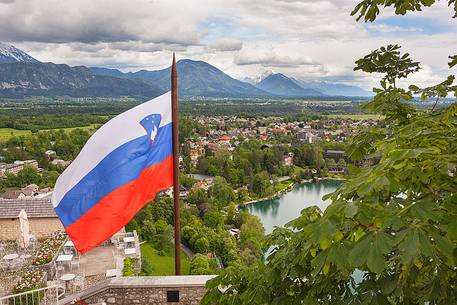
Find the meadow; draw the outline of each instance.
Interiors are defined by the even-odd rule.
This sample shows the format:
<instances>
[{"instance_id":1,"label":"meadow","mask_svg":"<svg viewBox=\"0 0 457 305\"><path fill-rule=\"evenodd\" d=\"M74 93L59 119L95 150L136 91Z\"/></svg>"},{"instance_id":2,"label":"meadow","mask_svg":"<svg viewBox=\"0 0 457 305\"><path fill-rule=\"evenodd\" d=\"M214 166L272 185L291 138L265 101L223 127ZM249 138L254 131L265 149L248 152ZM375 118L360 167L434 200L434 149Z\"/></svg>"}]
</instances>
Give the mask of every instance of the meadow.
<instances>
[{"instance_id":1,"label":"meadow","mask_svg":"<svg viewBox=\"0 0 457 305\"><path fill-rule=\"evenodd\" d=\"M383 116L382 115L374 114L328 114L330 115L325 115L325 117L330 118L340 118L344 119L361 120L368 120L370 119L375 120L379 120L383 118Z\"/></svg>"},{"instance_id":2,"label":"meadow","mask_svg":"<svg viewBox=\"0 0 457 305\"><path fill-rule=\"evenodd\" d=\"M146 258L152 266L154 271L152 275L158 276L173 275L175 274L174 267L174 258L173 254L159 255L157 250L153 248L151 244L146 242L146 243L141 244L141 253L145 260ZM190 263L189 259L184 251L181 251L181 274L186 275L190 274Z\"/></svg>"},{"instance_id":3,"label":"meadow","mask_svg":"<svg viewBox=\"0 0 457 305\"><path fill-rule=\"evenodd\" d=\"M32 134L31 130L22 130L10 128L0 128L0 141L6 141L10 138L16 136L24 136ZM76 129L80 129L87 130L91 132L95 132L101 125L102 124L91 124L87 126L75 127L61 128L57 128L54 130L64 130L65 132L69 132ZM39 130L42 131L49 131L54 129L45 129L43 130Z\"/></svg>"}]
</instances>

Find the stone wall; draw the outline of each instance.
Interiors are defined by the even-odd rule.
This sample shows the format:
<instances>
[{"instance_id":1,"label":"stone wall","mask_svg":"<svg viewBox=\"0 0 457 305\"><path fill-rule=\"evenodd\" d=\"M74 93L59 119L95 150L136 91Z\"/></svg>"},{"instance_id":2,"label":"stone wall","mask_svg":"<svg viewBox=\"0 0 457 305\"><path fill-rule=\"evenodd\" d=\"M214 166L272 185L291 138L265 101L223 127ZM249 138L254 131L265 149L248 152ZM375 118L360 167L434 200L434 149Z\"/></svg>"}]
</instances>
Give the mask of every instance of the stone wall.
<instances>
[{"instance_id":1,"label":"stone wall","mask_svg":"<svg viewBox=\"0 0 457 305\"><path fill-rule=\"evenodd\" d=\"M152 276L150 277L126 277L114 278L101 283L97 286L91 287L79 293L65 298L60 304L66 305L75 299L81 299L90 304L99 304L103 302L107 304L125 305L138 304L164 305L171 304L198 305L206 291L205 286L206 282L214 276ZM179 292L179 302L170 302L176 295Z\"/></svg>"},{"instance_id":2,"label":"stone wall","mask_svg":"<svg viewBox=\"0 0 457 305\"><path fill-rule=\"evenodd\" d=\"M30 233L34 235L38 239L42 239L48 236L54 232L58 230L63 230L63 226L58 218L30 218L29 221ZM0 240L17 240L19 236L19 221L18 217L13 219L0 219Z\"/></svg>"}]
</instances>

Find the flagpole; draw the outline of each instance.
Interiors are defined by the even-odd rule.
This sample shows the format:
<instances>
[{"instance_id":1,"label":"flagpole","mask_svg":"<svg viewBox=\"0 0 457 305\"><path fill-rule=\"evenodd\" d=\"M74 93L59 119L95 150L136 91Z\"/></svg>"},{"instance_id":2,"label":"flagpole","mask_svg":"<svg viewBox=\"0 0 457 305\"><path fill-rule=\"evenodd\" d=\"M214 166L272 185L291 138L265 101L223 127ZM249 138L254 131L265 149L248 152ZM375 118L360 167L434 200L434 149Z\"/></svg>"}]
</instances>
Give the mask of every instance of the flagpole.
<instances>
[{"instance_id":1,"label":"flagpole","mask_svg":"<svg viewBox=\"0 0 457 305\"><path fill-rule=\"evenodd\" d=\"M180 235L180 212L179 195L180 191L179 182L179 125L178 102L178 88L177 71L175 58L175 54L173 52L173 57L171 71L171 85L172 107L173 136L173 158L174 170L173 185L174 207L174 234L175 256L175 275L181 275L180 256L181 252Z\"/></svg>"}]
</instances>

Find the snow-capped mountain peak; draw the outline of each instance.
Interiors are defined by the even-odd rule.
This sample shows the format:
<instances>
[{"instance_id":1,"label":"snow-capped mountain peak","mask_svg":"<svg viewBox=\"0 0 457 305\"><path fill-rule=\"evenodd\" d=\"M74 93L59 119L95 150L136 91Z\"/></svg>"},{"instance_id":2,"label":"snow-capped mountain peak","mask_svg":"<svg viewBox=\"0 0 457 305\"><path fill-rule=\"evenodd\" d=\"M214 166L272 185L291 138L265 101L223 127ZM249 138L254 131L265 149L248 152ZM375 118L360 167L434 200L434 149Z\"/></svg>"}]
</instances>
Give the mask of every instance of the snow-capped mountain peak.
<instances>
[{"instance_id":1,"label":"snow-capped mountain peak","mask_svg":"<svg viewBox=\"0 0 457 305\"><path fill-rule=\"evenodd\" d=\"M255 85L256 85L274 73L272 70L267 70L262 73L256 76L250 77L246 77L242 79L241 80L250 84Z\"/></svg>"},{"instance_id":2,"label":"snow-capped mountain peak","mask_svg":"<svg viewBox=\"0 0 457 305\"><path fill-rule=\"evenodd\" d=\"M0 42L0 64L3 63L24 62L38 62L37 60L26 53L15 47L11 45L8 45L4 43Z\"/></svg>"}]
</instances>

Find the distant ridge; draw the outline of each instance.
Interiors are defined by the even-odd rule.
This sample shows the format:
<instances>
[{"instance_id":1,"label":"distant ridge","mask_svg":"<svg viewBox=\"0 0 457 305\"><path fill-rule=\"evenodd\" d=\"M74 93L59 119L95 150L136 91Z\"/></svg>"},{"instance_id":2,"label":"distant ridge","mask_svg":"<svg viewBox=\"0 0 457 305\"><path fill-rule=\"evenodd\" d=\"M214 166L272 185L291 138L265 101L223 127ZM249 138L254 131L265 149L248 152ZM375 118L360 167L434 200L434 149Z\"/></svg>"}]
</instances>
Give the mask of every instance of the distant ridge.
<instances>
[{"instance_id":1,"label":"distant ridge","mask_svg":"<svg viewBox=\"0 0 457 305\"><path fill-rule=\"evenodd\" d=\"M26 96L61 96L84 97L110 97L127 96L146 97L151 98L161 94L165 91L149 83L127 79L100 75L94 75L90 69L84 66L72 67L63 64L43 63L16 62L0 64L0 96L7 97L20 98Z\"/></svg>"},{"instance_id":2,"label":"distant ridge","mask_svg":"<svg viewBox=\"0 0 457 305\"><path fill-rule=\"evenodd\" d=\"M94 67L88 68L83 66L73 67L64 64L42 63L24 52L10 45L0 43L0 97L18 97L40 95L47 96L106 97L128 96L150 98L157 96L170 89L170 67L156 71L143 70L125 73L119 70L102 67ZM307 81L291 78L283 74L266 71L259 76L249 79L251 83L241 81L233 78L211 64L199 60L183 59L176 62L179 76L179 94L183 97L238 98L315 98L333 96L369 96L370 93L357 87L318 81Z\"/></svg>"},{"instance_id":3,"label":"distant ridge","mask_svg":"<svg viewBox=\"0 0 457 305\"><path fill-rule=\"evenodd\" d=\"M177 67L179 79L179 95L184 96L221 97L267 97L273 96L269 93L257 88L251 84L240 81L231 77L219 69L203 61L199 61L187 59L182 59L177 62ZM142 70L132 73L124 73L122 77L146 81L157 85L164 90L170 90L170 67L163 69L154 71ZM118 70L106 71L106 69L92 68L93 73L101 75L117 75Z\"/></svg>"},{"instance_id":4,"label":"distant ridge","mask_svg":"<svg viewBox=\"0 0 457 305\"><path fill-rule=\"evenodd\" d=\"M321 92L326 95L331 96L361 97L374 96L373 92L368 91L356 86L349 85L337 83L327 82L329 81L311 80L300 80L292 78L292 80L302 87L307 88L313 89Z\"/></svg>"},{"instance_id":5,"label":"distant ridge","mask_svg":"<svg viewBox=\"0 0 457 305\"><path fill-rule=\"evenodd\" d=\"M5 43L0 42L0 64L3 63L25 62L35 63L39 62L36 59L24 52L18 49L11 45L3 44Z\"/></svg>"},{"instance_id":6,"label":"distant ridge","mask_svg":"<svg viewBox=\"0 0 457 305\"><path fill-rule=\"evenodd\" d=\"M291 79L281 73L277 73L275 74L271 74L255 86L258 88L278 96L289 97L308 97L312 96L314 97L325 96L324 94L316 90L308 88L304 88L299 85Z\"/></svg>"}]
</instances>

